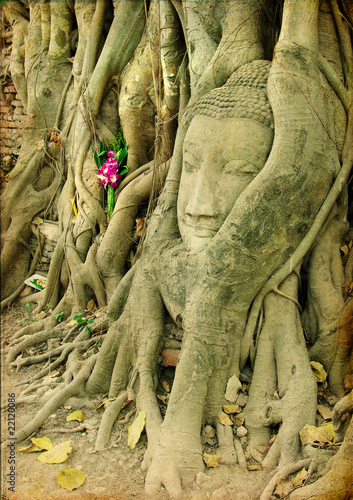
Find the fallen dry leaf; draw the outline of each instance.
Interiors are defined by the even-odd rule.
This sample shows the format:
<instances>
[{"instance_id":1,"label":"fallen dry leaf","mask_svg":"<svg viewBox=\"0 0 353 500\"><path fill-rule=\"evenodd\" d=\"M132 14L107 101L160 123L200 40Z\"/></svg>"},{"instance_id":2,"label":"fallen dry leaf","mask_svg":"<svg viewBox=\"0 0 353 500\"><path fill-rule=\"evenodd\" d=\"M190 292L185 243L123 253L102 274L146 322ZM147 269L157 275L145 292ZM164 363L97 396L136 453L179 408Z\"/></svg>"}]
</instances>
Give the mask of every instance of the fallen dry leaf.
<instances>
[{"instance_id":1,"label":"fallen dry leaf","mask_svg":"<svg viewBox=\"0 0 353 500\"><path fill-rule=\"evenodd\" d=\"M81 410L77 410L73 412L66 417L66 421L76 421L81 422L85 419L85 415Z\"/></svg>"},{"instance_id":2,"label":"fallen dry leaf","mask_svg":"<svg viewBox=\"0 0 353 500\"><path fill-rule=\"evenodd\" d=\"M308 471L304 468L298 472L295 476L291 478L291 481L295 487L299 487L302 486L302 485L308 477Z\"/></svg>"},{"instance_id":3,"label":"fallen dry leaf","mask_svg":"<svg viewBox=\"0 0 353 500\"><path fill-rule=\"evenodd\" d=\"M233 425L233 421L231 419L226 413L222 412L218 417L218 418L221 423L221 424L226 426L229 425Z\"/></svg>"},{"instance_id":4,"label":"fallen dry leaf","mask_svg":"<svg viewBox=\"0 0 353 500\"><path fill-rule=\"evenodd\" d=\"M164 390L168 393L170 392L170 387L167 381L163 381L162 384Z\"/></svg>"},{"instance_id":5,"label":"fallen dry leaf","mask_svg":"<svg viewBox=\"0 0 353 500\"><path fill-rule=\"evenodd\" d=\"M136 229L135 234L138 238L139 237L142 235L144 228L145 223L145 219L143 218L136 218Z\"/></svg>"},{"instance_id":6,"label":"fallen dry leaf","mask_svg":"<svg viewBox=\"0 0 353 500\"><path fill-rule=\"evenodd\" d=\"M140 438L142 432L145 426L146 418L146 413L143 411L139 411L139 412L136 418L133 423L129 426L128 431L128 443L127 443L132 451L135 447Z\"/></svg>"},{"instance_id":7,"label":"fallen dry leaf","mask_svg":"<svg viewBox=\"0 0 353 500\"><path fill-rule=\"evenodd\" d=\"M104 406L105 404L105 403L114 401L117 398L115 397L111 398L107 398L103 400L103 402L98 405L95 409L97 410Z\"/></svg>"},{"instance_id":8,"label":"fallen dry leaf","mask_svg":"<svg viewBox=\"0 0 353 500\"><path fill-rule=\"evenodd\" d=\"M81 470L68 468L63 470L59 471L57 478L60 485L65 489L71 492L74 489L78 488L85 482L86 478L85 474Z\"/></svg>"},{"instance_id":9,"label":"fallen dry leaf","mask_svg":"<svg viewBox=\"0 0 353 500\"><path fill-rule=\"evenodd\" d=\"M331 441L333 441L335 436L335 433L333 427L333 423L332 421L330 422L325 422L320 425L319 428L322 428L326 430L329 436Z\"/></svg>"},{"instance_id":10,"label":"fallen dry leaf","mask_svg":"<svg viewBox=\"0 0 353 500\"><path fill-rule=\"evenodd\" d=\"M262 470L262 465L258 464L253 464L255 465L248 465L247 469L250 471L258 470Z\"/></svg>"},{"instance_id":11,"label":"fallen dry leaf","mask_svg":"<svg viewBox=\"0 0 353 500\"><path fill-rule=\"evenodd\" d=\"M321 443L327 443L331 442L331 437L329 431L323 427L319 427L311 426L308 424L302 428L302 429L299 433L302 445L308 444Z\"/></svg>"},{"instance_id":12,"label":"fallen dry leaf","mask_svg":"<svg viewBox=\"0 0 353 500\"><path fill-rule=\"evenodd\" d=\"M234 421L237 427L238 426L242 426L244 423L245 419L242 417L236 416L235 418L234 416Z\"/></svg>"},{"instance_id":13,"label":"fallen dry leaf","mask_svg":"<svg viewBox=\"0 0 353 500\"><path fill-rule=\"evenodd\" d=\"M322 364L318 362L314 361L311 361L310 364L316 381L320 383L325 382L327 377L327 374Z\"/></svg>"},{"instance_id":14,"label":"fallen dry leaf","mask_svg":"<svg viewBox=\"0 0 353 500\"><path fill-rule=\"evenodd\" d=\"M32 444L28 444L30 445L27 445L16 447L16 450L22 453L30 453L38 451L42 451L42 448L39 448L39 447Z\"/></svg>"},{"instance_id":15,"label":"fallen dry leaf","mask_svg":"<svg viewBox=\"0 0 353 500\"><path fill-rule=\"evenodd\" d=\"M86 306L86 309L90 312L94 312L96 310L96 306L94 300L92 299L90 300L89 300Z\"/></svg>"},{"instance_id":16,"label":"fallen dry leaf","mask_svg":"<svg viewBox=\"0 0 353 500\"><path fill-rule=\"evenodd\" d=\"M223 410L226 414L230 414L239 413L243 410L242 409L239 405L235 404L231 404L227 405L223 405Z\"/></svg>"},{"instance_id":17,"label":"fallen dry leaf","mask_svg":"<svg viewBox=\"0 0 353 500\"><path fill-rule=\"evenodd\" d=\"M283 498L290 494L295 488L295 487L292 483L291 479L287 478L280 480L275 489L274 494L280 496L278 497Z\"/></svg>"},{"instance_id":18,"label":"fallen dry leaf","mask_svg":"<svg viewBox=\"0 0 353 500\"><path fill-rule=\"evenodd\" d=\"M55 446L49 450L39 455L36 459L43 463L47 463L52 464L62 463L68 459L68 453L72 453L71 441L66 441Z\"/></svg>"},{"instance_id":19,"label":"fallen dry leaf","mask_svg":"<svg viewBox=\"0 0 353 500\"><path fill-rule=\"evenodd\" d=\"M210 454L204 453L203 455L203 459L205 463L208 468L214 468L218 466L219 464L219 460L221 459L221 455L219 454Z\"/></svg>"},{"instance_id":20,"label":"fallen dry leaf","mask_svg":"<svg viewBox=\"0 0 353 500\"><path fill-rule=\"evenodd\" d=\"M37 447L42 450L49 450L54 447L50 439L44 436L45 437L39 438L31 438L32 443Z\"/></svg>"}]
</instances>

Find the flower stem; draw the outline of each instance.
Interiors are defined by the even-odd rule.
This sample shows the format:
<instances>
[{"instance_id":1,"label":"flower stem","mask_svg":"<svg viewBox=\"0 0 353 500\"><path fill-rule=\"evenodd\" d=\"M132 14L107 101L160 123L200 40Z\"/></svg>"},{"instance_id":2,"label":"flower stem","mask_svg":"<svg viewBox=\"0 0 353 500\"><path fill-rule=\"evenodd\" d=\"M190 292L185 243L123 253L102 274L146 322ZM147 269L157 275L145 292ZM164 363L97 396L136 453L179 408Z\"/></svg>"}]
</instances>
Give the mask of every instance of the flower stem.
<instances>
[{"instance_id":1,"label":"flower stem","mask_svg":"<svg viewBox=\"0 0 353 500\"><path fill-rule=\"evenodd\" d=\"M108 185L108 194L107 199L108 207L108 211L107 216L109 220L111 218L114 208L115 201L114 198L114 190L112 186Z\"/></svg>"}]
</instances>

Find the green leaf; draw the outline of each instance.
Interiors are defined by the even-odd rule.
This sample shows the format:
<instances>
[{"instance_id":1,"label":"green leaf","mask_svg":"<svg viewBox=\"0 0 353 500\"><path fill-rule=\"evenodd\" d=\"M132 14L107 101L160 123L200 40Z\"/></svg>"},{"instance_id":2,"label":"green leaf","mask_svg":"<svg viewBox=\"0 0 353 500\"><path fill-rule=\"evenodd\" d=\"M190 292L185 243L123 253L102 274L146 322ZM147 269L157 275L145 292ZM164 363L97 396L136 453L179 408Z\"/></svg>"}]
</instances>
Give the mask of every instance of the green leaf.
<instances>
[{"instance_id":1,"label":"green leaf","mask_svg":"<svg viewBox=\"0 0 353 500\"><path fill-rule=\"evenodd\" d=\"M93 319L89 319L87 322L87 324L91 324L95 322L94 321Z\"/></svg>"},{"instance_id":2,"label":"green leaf","mask_svg":"<svg viewBox=\"0 0 353 500\"><path fill-rule=\"evenodd\" d=\"M125 175L129 170L127 166L120 172L118 173L121 175Z\"/></svg>"},{"instance_id":3,"label":"green leaf","mask_svg":"<svg viewBox=\"0 0 353 500\"><path fill-rule=\"evenodd\" d=\"M30 304L28 303L25 304L25 310L26 308L27 312L30 312L31 308L30 309Z\"/></svg>"},{"instance_id":4,"label":"green leaf","mask_svg":"<svg viewBox=\"0 0 353 500\"><path fill-rule=\"evenodd\" d=\"M96 151L94 151L94 159L97 167L100 168L101 164L100 166L100 160L99 162L98 156Z\"/></svg>"}]
</instances>

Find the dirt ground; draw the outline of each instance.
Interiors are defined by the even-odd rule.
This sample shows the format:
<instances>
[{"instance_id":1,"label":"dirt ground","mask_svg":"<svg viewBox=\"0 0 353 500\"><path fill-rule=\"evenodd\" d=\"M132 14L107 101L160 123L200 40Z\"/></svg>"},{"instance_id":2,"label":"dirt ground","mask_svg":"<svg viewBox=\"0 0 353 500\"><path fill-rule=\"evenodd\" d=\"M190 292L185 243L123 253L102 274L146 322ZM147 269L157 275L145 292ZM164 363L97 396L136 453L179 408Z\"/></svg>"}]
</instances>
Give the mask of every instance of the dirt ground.
<instances>
[{"instance_id":1,"label":"dirt ground","mask_svg":"<svg viewBox=\"0 0 353 500\"><path fill-rule=\"evenodd\" d=\"M94 446L97 430L103 409L96 409L102 401L97 398L89 401L88 406L82 407L74 400L69 401L55 412L35 434L35 437L48 436L54 445L71 440L72 452L63 464L45 464L37 460L39 453L15 453L15 492L9 491L8 475L10 471L10 449L2 446L1 499L18 500L90 499L111 500L150 499L144 492L144 482L145 474L141 469L141 464L146 448L146 435L143 433L137 446L131 451L127 444L128 427L134 418L125 424L115 424L109 446L106 450L95 453ZM195 483L185 490L184 498L190 500L222 499L243 500L257 500L270 479L269 472L259 470L247 471L237 466L227 466L221 465L216 468L209 468L199 475ZM1 394L2 398L1 429L1 438L2 444L9 436L7 411L3 409L7 402L8 394L14 393L17 397L24 388L20 384L27 381L38 371L38 367L31 366L22 368L19 373L4 364L5 351L11 337L20 328L19 321L27 315L24 305L17 305L3 314L1 319L2 349ZM67 468L80 469L86 476L86 481L82 486L71 492L64 490L57 481L57 472ZM77 422L66 422L66 417L72 412L80 409L85 413L85 421L88 428L80 432L65 434L57 432L57 428L71 428L81 425ZM16 405L16 429L19 429L32 418L38 410L38 405ZM168 499L168 494L162 490L157 500Z\"/></svg>"}]
</instances>

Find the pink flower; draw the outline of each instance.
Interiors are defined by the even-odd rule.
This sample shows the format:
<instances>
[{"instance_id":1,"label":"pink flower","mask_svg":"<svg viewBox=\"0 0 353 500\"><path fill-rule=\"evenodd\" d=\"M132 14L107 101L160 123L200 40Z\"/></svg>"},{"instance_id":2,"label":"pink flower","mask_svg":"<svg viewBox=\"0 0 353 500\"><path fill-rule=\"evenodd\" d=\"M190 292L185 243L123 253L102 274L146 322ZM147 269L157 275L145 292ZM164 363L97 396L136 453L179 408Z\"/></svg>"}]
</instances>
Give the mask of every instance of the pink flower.
<instances>
[{"instance_id":1,"label":"pink flower","mask_svg":"<svg viewBox=\"0 0 353 500\"><path fill-rule=\"evenodd\" d=\"M110 150L107 154L107 158L104 164L98 169L97 176L100 180L101 184L106 188L110 185L114 190L118 186L118 182L123 176L117 173L119 165L115 156L115 152Z\"/></svg>"}]
</instances>

